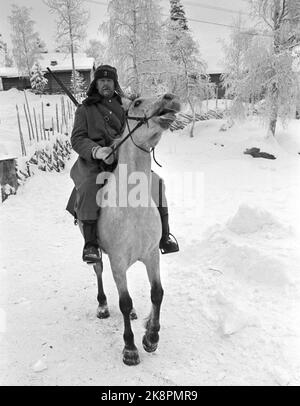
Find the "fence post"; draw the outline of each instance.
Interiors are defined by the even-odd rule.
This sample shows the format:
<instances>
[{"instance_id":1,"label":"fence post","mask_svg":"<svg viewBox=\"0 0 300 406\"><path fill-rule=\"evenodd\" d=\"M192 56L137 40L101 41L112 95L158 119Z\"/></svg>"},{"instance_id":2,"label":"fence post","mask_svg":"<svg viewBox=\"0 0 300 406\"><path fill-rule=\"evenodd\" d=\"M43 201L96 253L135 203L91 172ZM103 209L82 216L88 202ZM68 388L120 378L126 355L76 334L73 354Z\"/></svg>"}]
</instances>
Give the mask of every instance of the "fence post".
<instances>
[{"instance_id":1,"label":"fence post","mask_svg":"<svg viewBox=\"0 0 300 406\"><path fill-rule=\"evenodd\" d=\"M35 139L33 126L31 117L31 113L29 107L28 99L27 98L26 92L24 89L24 94L27 108L29 120L32 133L33 140L34 139Z\"/></svg>"},{"instance_id":2,"label":"fence post","mask_svg":"<svg viewBox=\"0 0 300 406\"><path fill-rule=\"evenodd\" d=\"M17 115L18 124L19 130L20 140L21 146L22 156L26 156L26 150L25 146L24 139L21 127L20 118L18 107L18 105L16 105Z\"/></svg>"},{"instance_id":3,"label":"fence post","mask_svg":"<svg viewBox=\"0 0 300 406\"><path fill-rule=\"evenodd\" d=\"M28 118L26 108L24 103L23 106L24 111L27 124L29 136L30 143L32 140L31 135L31 131Z\"/></svg>"},{"instance_id":4,"label":"fence post","mask_svg":"<svg viewBox=\"0 0 300 406\"><path fill-rule=\"evenodd\" d=\"M39 142L38 128L37 123L35 108L33 108L34 120L35 124L36 134L37 142Z\"/></svg>"}]
</instances>

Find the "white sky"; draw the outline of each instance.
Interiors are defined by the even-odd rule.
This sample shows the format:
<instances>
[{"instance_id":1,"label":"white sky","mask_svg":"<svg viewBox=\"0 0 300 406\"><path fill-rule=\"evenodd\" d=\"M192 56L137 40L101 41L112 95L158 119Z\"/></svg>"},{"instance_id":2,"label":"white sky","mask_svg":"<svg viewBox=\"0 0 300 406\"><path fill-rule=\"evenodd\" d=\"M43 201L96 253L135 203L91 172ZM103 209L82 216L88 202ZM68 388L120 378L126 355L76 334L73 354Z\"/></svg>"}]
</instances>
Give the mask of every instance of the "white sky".
<instances>
[{"instance_id":1,"label":"white sky","mask_svg":"<svg viewBox=\"0 0 300 406\"><path fill-rule=\"evenodd\" d=\"M35 29L39 33L41 38L47 45L49 52L53 51L55 46L54 38L55 36L55 15L49 14L47 6L40 0L1 0L0 27L0 32L4 41L7 42L9 47L11 43L10 38L10 26L8 21L8 17L11 12L11 5L27 6L32 8L32 18L36 23ZM220 24L225 24L232 25L234 19L238 17L238 11L248 12L248 0L181 0L188 18L213 22ZM189 26L193 34L195 39L199 42L201 54L208 64L209 70L213 70L220 65L223 57L220 39L227 39L230 32L230 28L215 25L211 25L198 22L189 21ZM99 24L107 19L106 6L102 3L107 3L107 0L93 0L96 2L86 2L86 9L90 10L90 21L88 29L88 39L101 39L101 35L98 31ZM164 14L168 14L169 10L169 0L161 0L160 3L164 10ZM200 7L204 5L214 7L218 7L236 11L236 13ZM94 4L98 1L103 4Z\"/></svg>"}]
</instances>

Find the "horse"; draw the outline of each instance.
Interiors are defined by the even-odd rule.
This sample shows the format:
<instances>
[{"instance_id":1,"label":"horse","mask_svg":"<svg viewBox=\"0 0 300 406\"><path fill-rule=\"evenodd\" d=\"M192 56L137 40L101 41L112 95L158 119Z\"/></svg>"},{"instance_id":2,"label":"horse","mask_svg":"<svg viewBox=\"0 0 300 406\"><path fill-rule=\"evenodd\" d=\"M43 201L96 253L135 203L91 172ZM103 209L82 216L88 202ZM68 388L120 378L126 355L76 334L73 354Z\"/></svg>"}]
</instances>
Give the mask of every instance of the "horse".
<instances>
[{"instance_id":1,"label":"horse","mask_svg":"<svg viewBox=\"0 0 300 406\"><path fill-rule=\"evenodd\" d=\"M100 250L108 255L114 280L118 291L119 299L119 305L124 321L124 337L123 362L127 365L137 365L140 361L139 354L134 342L134 335L131 328L131 320L136 318L131 297L128 291L126 272L135 262L140 261L146 266L147 273L151 288L151 298L152 306L150 314L145 323L145 332L142 342L145 351L154 352L158 347L160 324L160 310L163 297L163 290L160 277L160 267L159 244L162 230L160 216L151 196L151 151L159 142L163 132L169 128L176 118L175 114L180 111L180 102L173 94L165 94L155 98L138 98L130 103L126 110L127 128L118 142L113 148L118 147L118 162L115 170L107 176L102 174L100 183L104 183L97 196L98 204L101 209L97 224L98 232L98 239ZM139 175L145 180L146 198L148 204L136 205L124 204L124 192L127 198L134 190L134 185L124 184L124 168L126 168L128 177ZM98 302L97 317L102 319L110 316L102 281L103 263L101 261L93 265L97 277L98 287ZM110 194L115 197L115 202L111 205L104 204L104 197ZM133 128L136 121L139 123Z\"/></svg>"}]
</instances>

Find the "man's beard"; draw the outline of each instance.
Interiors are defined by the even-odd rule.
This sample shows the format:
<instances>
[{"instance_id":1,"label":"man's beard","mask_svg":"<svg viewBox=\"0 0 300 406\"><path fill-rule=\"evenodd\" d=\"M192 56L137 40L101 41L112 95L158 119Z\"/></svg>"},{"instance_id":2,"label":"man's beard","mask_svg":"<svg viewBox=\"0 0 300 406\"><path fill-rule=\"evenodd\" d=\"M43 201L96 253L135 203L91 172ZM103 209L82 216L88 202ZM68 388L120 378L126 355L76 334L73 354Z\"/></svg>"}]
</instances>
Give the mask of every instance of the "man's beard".
<instances>
[{"instance_id":1,"label":"man's beard","mask_svg":"<svg viewBox=\"0 0 300 406\"><path fill-rule=\"evenodd\" d=\"M102 88L99 93L104 97L110 98L111 97L112 97L114 93L114 89L108 88Z\"/></svg>"}]
</instances>

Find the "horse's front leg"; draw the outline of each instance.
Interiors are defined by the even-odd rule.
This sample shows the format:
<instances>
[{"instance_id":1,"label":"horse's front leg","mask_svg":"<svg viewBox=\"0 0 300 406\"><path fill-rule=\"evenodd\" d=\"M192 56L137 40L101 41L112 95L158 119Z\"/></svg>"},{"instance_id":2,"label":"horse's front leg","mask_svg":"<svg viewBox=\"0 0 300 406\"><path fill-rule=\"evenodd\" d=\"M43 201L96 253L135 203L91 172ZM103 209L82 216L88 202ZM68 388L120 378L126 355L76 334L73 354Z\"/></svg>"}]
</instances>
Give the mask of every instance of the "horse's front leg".
<instances>
[{"instance_id":1,"label":"horse's front leg","mask_svg":"<svg viewBox=\"0 0 300 406\"><path fill-rule=\"evenodd\" d=\"M110 315L109 310L107 304L107 299L105 293L104 293L102 276L103 270L103 264L102 260L98 263L93 266L96 274L97 275L98 293L97 297L98 303L97 313L96 314L98 318L103 319L108 318Z\"/></svg>"},{"instance_id":2,"label":"horse's front leg","mask_svg":"<svg viewBox=\"0 0 300 406\"><path fill-rule=\"evenodd\" d=\"M157 247L146 260L143 260L147 268L147 272L151 287L151 297L152 307L151 312L147 320L145 325L146 329L145 334L143 338L143 345L144 349L148 352L154 352L157 348L159 340L160 321L160 310L163 297L163 289L161 283L160 277L159 256L159 251Z\"/></svg>"},{"instance_id":3,"label":"horse's front leg","mask_svg":"<svg viewBox=\"0 0 300 406\"><path fill-rule=\"evenodd\" d=\"M126 270L122 270L112 267L113 273L114 278L116 283L119 295L119 303L120 309L123 315L124 323L124 333L123 335L125 346L123 350L123 362L127 365L137 365L140 361L138 351L135 345L134 340L134 335L131 328L131 313L133 308L132 301L127 288Z\"/></svg>"}]
</instances>

